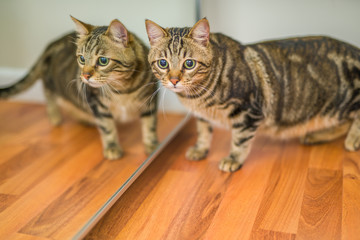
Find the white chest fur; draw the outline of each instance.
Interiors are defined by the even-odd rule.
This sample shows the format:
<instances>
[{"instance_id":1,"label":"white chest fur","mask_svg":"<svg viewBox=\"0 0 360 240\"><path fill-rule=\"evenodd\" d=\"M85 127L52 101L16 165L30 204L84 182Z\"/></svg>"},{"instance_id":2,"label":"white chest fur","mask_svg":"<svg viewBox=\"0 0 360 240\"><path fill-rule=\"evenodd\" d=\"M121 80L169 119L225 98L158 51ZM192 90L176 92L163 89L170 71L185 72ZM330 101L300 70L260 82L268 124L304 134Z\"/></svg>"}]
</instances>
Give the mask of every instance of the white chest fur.
<instances>
[{"instance_id":1,"label":"white chest fur","mask_svg":"<svg viewBox=\"0 0 360 240\"><path fill-rule=\"evenodd\" d=\"M136 93L132 93L130 94L116 94L112 95L110 100L105 100L107 105L109 108L115 120L119 122L127 122L132 121L138 118L139 118L141 105L137 99L136 98Z\"/></svg>"}]
</instances>

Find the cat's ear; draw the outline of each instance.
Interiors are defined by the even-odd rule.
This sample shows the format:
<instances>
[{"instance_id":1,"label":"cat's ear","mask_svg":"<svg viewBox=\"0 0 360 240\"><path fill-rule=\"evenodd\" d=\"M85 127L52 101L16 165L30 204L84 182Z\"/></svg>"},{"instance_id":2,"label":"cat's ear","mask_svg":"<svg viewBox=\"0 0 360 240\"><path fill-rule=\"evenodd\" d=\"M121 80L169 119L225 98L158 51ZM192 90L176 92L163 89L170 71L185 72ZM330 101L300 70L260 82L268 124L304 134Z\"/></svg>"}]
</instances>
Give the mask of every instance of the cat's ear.
<instances>
[{"instance_id":1,"label":"cat's ear","mask_svg":"<svg viewBox=\"0 0 360 240\"><path fill-rule=\"evenodd\" d=\"M75 24L77 33L80 35L87 35L91 32L94 27L92 25L84 23L79 20L75 18L70 15L71 18Z\"/></svg>"},{"instance_id":2,"label":"cat's ear","mask_svg":"<svg viewBox=\"0 0 360 240\"><path fill-rule=\"evenodd\" d=\"M210 30L210 28L208 20L205 18L204 18L200 20L190 29L189 36L197 42L198 42L204 46L207 46L209 42Z\"/></svg>"},{"instance_id":3,"label":"cat's ear","mask_svg":"<svg viewBox=\"0 0 360 240\"><path fill-rule=\"evenodd\" d=\"M164 37L168 36L166 30L161 27L152 21L147 19L145 22L147 32L150 43L150 45L152 45L154 44Z\"/></svg>"},{"instance_id":4,"label":"cat's ear","mask_svg":"<svg viewBox=\"0 0 360 240\"><path fill-rule=\"evenodd\" d=\"M119 20L115 19L110 23L110 24L105 34L114 40L118 42L120 42L126 47L128 46L129 38L129 34L126 28L125 27Z\"/></svg>"}]
</instances>

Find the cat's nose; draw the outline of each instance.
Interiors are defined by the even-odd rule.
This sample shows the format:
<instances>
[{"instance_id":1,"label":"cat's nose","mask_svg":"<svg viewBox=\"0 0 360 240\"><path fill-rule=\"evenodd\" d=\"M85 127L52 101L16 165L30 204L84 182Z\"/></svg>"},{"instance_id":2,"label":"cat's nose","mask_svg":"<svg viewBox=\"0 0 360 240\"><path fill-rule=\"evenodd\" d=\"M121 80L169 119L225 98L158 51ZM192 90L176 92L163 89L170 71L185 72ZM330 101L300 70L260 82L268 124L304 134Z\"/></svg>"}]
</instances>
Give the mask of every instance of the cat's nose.
<instances>
[{"instance_id":1,"label":"cat's nose","mask_svg":"<svg viewBox=\"0 0 360 240\"><path fill-rule=\"evenodd\" d=\"M174 86L180 81L179 78L175 77L171 77L173 78L170 78L170 81Z\"/></svg>"},{"instance_id":2,"label":"cat's nose","mask_svg":"<svg viewBox=\"0 0 360 240\"><path fill-rule=\"evenodd\" d=\"M88 80L90 79L91 75L90 73L84 73L82 74L85 79Z\"/></svg>"}]
</instances>

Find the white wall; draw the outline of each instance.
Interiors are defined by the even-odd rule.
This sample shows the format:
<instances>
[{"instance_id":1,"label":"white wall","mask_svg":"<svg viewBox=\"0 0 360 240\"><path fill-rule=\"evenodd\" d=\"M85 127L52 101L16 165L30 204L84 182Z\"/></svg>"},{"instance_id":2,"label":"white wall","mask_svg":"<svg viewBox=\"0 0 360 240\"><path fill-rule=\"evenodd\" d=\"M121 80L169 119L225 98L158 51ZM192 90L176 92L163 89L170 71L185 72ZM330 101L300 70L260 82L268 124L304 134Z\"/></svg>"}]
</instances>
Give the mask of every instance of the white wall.
<instances>
[{"instance_id":1,"label":"white wall","mask_svg":"<svg viewBox=\"0 0 360 240\"><path fill-rule=\"evenodd\" d=\"M195 22L195 2L192 0L118 0L108 0L104 1L94 0L63 0L59 1L51 0L8 0L0 1L0 85L4 85L17 79L29 69L37 59L48 43L68 32L74 30L74 25L69 16L70 14L75 17L85 22L95 25L107 25L115 18L119 19L128 29L136 34L146 43L148 43L144 21L147 17L165 27L176 26L192 26ZM28 92L16 98L31 101L44 101L40 81ZM166 91L165 97L165 110L182 110L177 98L170 91Z\"/></svg>"},{"instance_id":2,"label":"white wall","mask_svg":"<svg viewBox=\"0 0 360 240\"><path fill-rule=\"evenodd\" d=\"M338 38L360 47L360 1L354 0L273 0L201 0L202 6L201 15L207 17L210 23L211 31L224 33L244 43L250 43L265 40L294 36L309 35L326 35Z\"/></svg>"}]
</instances>

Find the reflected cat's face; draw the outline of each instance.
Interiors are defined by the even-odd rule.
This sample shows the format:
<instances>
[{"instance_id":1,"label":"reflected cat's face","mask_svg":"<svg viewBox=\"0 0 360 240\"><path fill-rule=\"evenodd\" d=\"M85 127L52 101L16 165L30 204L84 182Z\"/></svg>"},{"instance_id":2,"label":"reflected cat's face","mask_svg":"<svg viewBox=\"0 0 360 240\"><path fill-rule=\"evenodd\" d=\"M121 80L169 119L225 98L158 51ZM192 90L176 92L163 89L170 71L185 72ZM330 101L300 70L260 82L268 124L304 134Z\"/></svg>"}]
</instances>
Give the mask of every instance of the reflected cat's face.
<instances>
[{"instance_id":1,"label":"reflected cat's face","mask_svg":"<svg viewBox=\"0 0 360 240\"><path fill-rule=\"evenodd\" d=\"M189 94L193 94L206 85L204 81L207 79L210 72L210 68L212 56L211 50L209 46L209 27L207 19L202 19L192 28L174 28L164 29L155 23L149 20L146 21L146 26L151 48L148 59L151 65L153 73L162 83L165 87L175 92Z\"/></svg>"},{"instance_id":2,"label":"reflected cat's face","mask_svg":"<svg viewBox=\"0 0 360 240\"><path fill-rule=\"evenodd\" d=\"M116 88L121 88L125 83L125 81L131 77L136 64L136 57L134 52L130 46L129 48L129 33L119 20L113 20L109 26L110 27L96 27L82 22L74 18L72 18L76 25L78 34L77 47L77 59L80 69L81 69L80 78L84 83L96 88L108 84Z\"/></svg>"}]
</instances>

